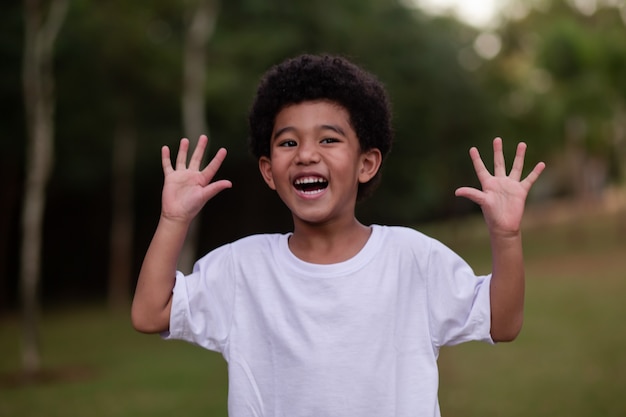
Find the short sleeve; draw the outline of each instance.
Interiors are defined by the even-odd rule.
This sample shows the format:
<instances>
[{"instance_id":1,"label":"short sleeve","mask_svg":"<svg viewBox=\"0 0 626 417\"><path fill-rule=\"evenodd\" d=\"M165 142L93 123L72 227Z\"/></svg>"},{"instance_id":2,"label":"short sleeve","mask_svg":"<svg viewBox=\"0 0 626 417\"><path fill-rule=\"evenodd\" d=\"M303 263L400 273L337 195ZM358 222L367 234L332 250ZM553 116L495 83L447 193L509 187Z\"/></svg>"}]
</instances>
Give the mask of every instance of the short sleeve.
<instances>
[{"instance_id":1,"label":"short sleeve","mask_svg":"<svg viewBox=\"0 0 626 417\"><path fill-rule=\"evenodd\" d=\"M436 240L432 240L428 261L427 280L428 284L429 320L433 343L437 348L447 345L454 345L469 341L481 341L493 343L490 334L490 285L491 275L477 276L469 265L463 259L450 249Z\"/></svg>"},{"instance_id":2,"label":"short sleeve","mask_svg":"<svg viewBox=\"0 0 626 417\"><path fill-rule=\"evenodd\" d=\"M211 252L196 262L192 273L186 276L178 271L173 292L169 331L160 334L165 339L176 339L186 341L214 351L223 352L227 344L232 321L235 296L235 278L231 245L225 245Z\"/></svg>"}]
</instances>

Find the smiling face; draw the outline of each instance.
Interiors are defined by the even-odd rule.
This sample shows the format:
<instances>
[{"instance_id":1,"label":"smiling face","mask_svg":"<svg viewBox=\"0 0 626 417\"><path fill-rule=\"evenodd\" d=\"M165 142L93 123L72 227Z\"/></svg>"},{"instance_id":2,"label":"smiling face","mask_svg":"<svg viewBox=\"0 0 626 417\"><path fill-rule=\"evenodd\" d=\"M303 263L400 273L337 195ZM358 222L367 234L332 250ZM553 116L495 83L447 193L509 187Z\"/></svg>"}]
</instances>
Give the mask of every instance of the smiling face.
<instances>
[{"instance_id":1,"label":"smiling face","mask_svg":"<svg viewBox=\"0 0 626 417\"><path fill-rule=\"evenodd\" d=\"M277 114L270 144L270 157L259 157L259 167L265 181L272 189L276 190L280 197L292 212L296 229L302 223L318 225L325 225L343 221L353 221L358 188L358 184L367 182L375 175L380 166L382 158L379 149L362 151L357 137L350 123L349 113L342 107L329 101L310 101L288 106Z\"/></svg>"}]
</instances>

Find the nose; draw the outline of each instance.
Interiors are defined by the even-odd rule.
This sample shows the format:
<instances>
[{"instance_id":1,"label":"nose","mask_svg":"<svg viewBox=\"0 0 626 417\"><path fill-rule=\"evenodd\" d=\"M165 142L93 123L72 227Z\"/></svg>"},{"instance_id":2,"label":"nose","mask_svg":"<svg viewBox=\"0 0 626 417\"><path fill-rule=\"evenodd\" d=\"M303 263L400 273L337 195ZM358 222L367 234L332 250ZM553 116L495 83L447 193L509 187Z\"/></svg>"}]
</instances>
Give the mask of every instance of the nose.
<instances>
[{"instance_id":1,"label":"nose","mask_svg":"<svg viewBox=\"0 0 626 417\"><path fill-rule=\"evenodd\" d=\"M314 141L308 141L304 140L299 144L296 156L296 163L303 165L307 165L316 163L320 161L320 156L318 150Z\"/></svg>"}]
</instances>

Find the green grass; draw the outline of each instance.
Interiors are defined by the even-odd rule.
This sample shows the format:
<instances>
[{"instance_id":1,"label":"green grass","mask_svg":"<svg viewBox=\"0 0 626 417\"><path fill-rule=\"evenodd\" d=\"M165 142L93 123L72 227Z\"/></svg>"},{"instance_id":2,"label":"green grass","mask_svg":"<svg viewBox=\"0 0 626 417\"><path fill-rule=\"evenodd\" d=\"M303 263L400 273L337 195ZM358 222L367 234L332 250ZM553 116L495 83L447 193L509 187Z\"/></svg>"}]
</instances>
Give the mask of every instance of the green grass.
<instances>
[{"instance_id":1,"label":"green grass","mask_svg":"<svg viewBox=\"0 0 626 417\"><path fill-rule=\"evenodd\" d=\"M571 223L529 228L524 231L527 272L527 284L525 322L521 335L515 342L492 347L474 343L443 349L440 359L441 378L440 399L443 415L447 417L500 416L514 417L567 416L604 416L611 417L626 416L626 226L626 212L616 215L596 215ZM432 231L442 239L453 238L451 245L482 272L488 269L489 254L486 236L474 233L474 238L460 238L460 234L448 225Z\"/></svg>"},{"instance_id":2,"label":"green grass","mask_svg":"<svg viewBox=\"0 0 626 417\"><path fill-rule=\"evenodd\" d=\"M81 308L64 311L54 311L44 315L42 326L43 367L50 376L34 384L15 383L15 378L6 378L19 369L19 356L18 323L10 318L0 324L0 416L4 417L133 416L226 416L226 365L219 355L185 343L174 341L163 341L157 336L139 334L130 328L129 315L110 315L102 308Z\"/></svg>"},{"instance_id":3,"label":"green grass","mask_svg":"<svg viewBox=\"0 0 626 417\"><path fill-rule=\"evenodd\" d=\"M494 346L472 343L443 349L440 358L441 379L440 400L443 417L503 416L512 417L553 417L626 416L626 232L623 214L610 216L594 216L569 224L528 228L524 230L527 262L527 298L524 330L516 342ZM127 315L111 315L103 308L76 308L46 311L42 321L42 340L44 367L50 377L35 384L22 384L10 377L19 371L19 322L9 316L0 320L0 417L134 416L226 416L227 377L225 364L220 355L180 342L165 342L154 336L141 335L131 329ZM487 272L489 263L488 242L479 218L440 225L428 225L421 229L449 244L481 272Z\"/></svg>"}]
</instances>

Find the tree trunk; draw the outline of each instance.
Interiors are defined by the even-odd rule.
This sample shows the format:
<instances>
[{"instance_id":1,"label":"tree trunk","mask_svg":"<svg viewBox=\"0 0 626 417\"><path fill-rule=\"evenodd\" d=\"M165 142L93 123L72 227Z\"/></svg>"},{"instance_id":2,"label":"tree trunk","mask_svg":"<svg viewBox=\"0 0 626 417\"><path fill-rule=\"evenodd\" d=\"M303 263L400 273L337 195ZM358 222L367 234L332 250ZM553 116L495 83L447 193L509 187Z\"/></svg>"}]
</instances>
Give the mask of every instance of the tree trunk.
<instances>
[{"instance_id":1,"label":"tree trunk","mask_svg":"<svg viewBox=\"0 0 626 417\"><path fill-rule=\"evenodd\" d=\"M206 47L213 33L218 13L218 0L196 0L190 2L188 6L188 15L186 19L186 29L184 43L183 69L184 73L182 99L182 113L184 135L193 142L202 134L208 134L208 129L205 119L205 96L204 92L206 73ZM190 272L196 257L199 225L199 216L191 224L179 261L178 268L184 272Z\"/></svg>"},{"instance_id":2,"label":"tree trunk","mask_svg":"<svg viewBox=\"0 0 626 417\"><path fill-rule=\"evenodd\" d=\"M136 143L136 134L126 115L118 116L118 124L113 141L112 170L113 181L112 188L112 212L110 246L109 278L108 283L108 304L111 309L118 311L128 308L130 302L130 293L132 274L132 249L134 236L133 205L133 178Z\"/></svg>"},{"instance_id":3,"label":"tree trunk","mask_svg":"<svg viewBox=\"0 0 626 417\"><path fill-rule=\"evenodd\" d=\"M23 338L22 355L24 371L28 373L36 373L40 368L39 333L38 326L39 306L38 291L40 278L43 223L46 195L46 188L52 169L53 159L54 108L53 50L54 43L67 12L68 0L53 0L49 2L49 10L45 13L46 3L36 0L24 0L25 38L23 64L23 79L24 99L28 139L26 159L26 175L22 209L21 282L21 290L23 325Z\"/></svg>"},{"instance_id":4,"label":"tree trunk","mask_svg":"<svg viewBox=\"0 0 626 417\"><path fill-rule=\"evenodd\" d=\"M620 106L616 106L616 113L613 122L613 139L612 144L616 154L619 183L621 187L626 187L626 106L622 105Z\"/></svg>"}]
</instances>

